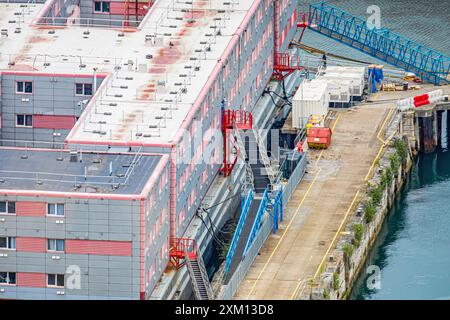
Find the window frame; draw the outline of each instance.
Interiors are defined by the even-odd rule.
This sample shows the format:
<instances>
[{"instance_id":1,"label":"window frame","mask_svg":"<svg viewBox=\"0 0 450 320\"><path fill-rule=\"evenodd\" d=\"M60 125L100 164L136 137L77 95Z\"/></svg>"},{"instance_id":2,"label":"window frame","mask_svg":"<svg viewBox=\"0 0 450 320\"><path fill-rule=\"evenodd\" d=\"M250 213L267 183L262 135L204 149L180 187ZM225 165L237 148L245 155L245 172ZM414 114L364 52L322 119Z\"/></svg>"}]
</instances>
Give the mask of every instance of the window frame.
<instances>
[{"instance_id":1,"label":"window frame","mask_svg":"<svg viewBox=\"0 0 450 320\"><path fill-rule=\"evenodd\" d=\"M17 272L4 271L0 271L0 273L6 273L6 279L9 280L10 278L10 274L14 274L14 283L6 282L5 283L1 282L0 281L0 286L16 286L17 284Z\"/></svg>"},{"instance_id":2,"label":"window frame","mask_svg":"<svg viewBox=\"0 0 450 320\"><path fill-rule=\"evenodd\" d=\"M33 95L34 91L34 84L32 80L16 80L15 83L15 94ZM26 92L26 83L31 83L31 92ZM18 85L19 83L23 83L23 91L19 91L18 89Z\"/></svg>"},{"instance_id":3,"label":"window frame","mask_svg":"<svg viewBox=\"0 0 450 320\"><path fill-rule=\"evenodd\" d=\"M65 288L65 275L63 274L47 274L46 277L46 283L47 287L52 288ZM63 282L64 284L62 286L58 285L58 277L61 276L63 277ZM49 284L49 282L50 276L54 276L54 284Z\"/></svg>"},{"instance_id":4,"label":"window frame","mask_svg":"<svg viewBox=\"0 0 450 320\"><path fill-rule=\"evenodd\" d=\"M1 236L0 238L5 238L6 240L6 247L0 247L0 250L7 250L16 251L16 237L6 236ZM12 249L11 246L11 240L14 240L14 246Z\"/></svg>"},{"instance_id":5,"label":"window frame","mask_svg":"<svg viewBox=\"0 0 450 320\"><path fill-rule=\"evenodd\" d=\"M110 15L111 13L111 1L106 1L103 0L99 1L94 1L93 6L93 13L98 14L106 14ZM107 3L108 5L108 11L105 11L104 4ZM100 3L100 10L97 10L96 8L96 4L99 3Z\"/></svg>"},{"instance_id":6,"label":"window frame","mask_svg":"<svg viewBox=\"0 0 450 320\"><path fill-rule=\"evenodd\" d=\"M81 96L85 97L88 96L92 96L94 94L93 89L93 84L91 83L86 83L79 82L75 83L75 96ZM88 85L92 88L90 88L91 92L90 94L86 94L85 91L86 91L85 86ZM77 93L77 86L80 85L82 86L82 92L81 94Z\"/></svg>"},{"instance_id":7,"label":"window frame","mask_svg":"<svg viewBox=\"0 0 450 320\"><path fill-rule=\"evenodd\" d=\"M61 239L52 238L48 239L47 240L47 252L58 253L64 253L65 251L65 239ZM63 246L63 250L58 250L58 244L57 246L58 241L62 241ZM54 245L54 249L50 249L50 244L52 241Z\"/></svg>"},{"instance_id":8,"label":"window frame","mask_svg":"<svg viewBox=\"0 0 450 320\"><path fill-rule=\"evenodd\" d=\"M0 210L0 215L16 215L16 201L10 201L4 200L6 201L0 201L1 202L5 202L5 210L7 210L3 212L1 211ZM10 203L14 203L14 212L9 212L10 207L9 205Z\"/></svg>"},{"instance_id":9,"label":"window frame","mask_svg":"<svg viewBox=\"0 0 450 320\"><path fill-rule=\"evenodd\" d=\"M65 204L63 203L47 203L47 210L46 215L52 217L65 217ZM62 205L63 207L63 214L61 215L58 214L58 205ZM55 208L55 214L50 214L50 206L54 206Z\"/></svg>"},{"instance_id":10,"label":"window frame","mask_svg":"<svg viewBox=\"0 0 450 320\"><path fill-rule=\"evenodd\" d=\"M15 127L24 128L33 128L33 115L31 114L15 114ZM19 116L23 116L23 125L18 123L18 118ZM27 125L27 117L31 117L31 125Z\"/></svg>"}]
</instances>

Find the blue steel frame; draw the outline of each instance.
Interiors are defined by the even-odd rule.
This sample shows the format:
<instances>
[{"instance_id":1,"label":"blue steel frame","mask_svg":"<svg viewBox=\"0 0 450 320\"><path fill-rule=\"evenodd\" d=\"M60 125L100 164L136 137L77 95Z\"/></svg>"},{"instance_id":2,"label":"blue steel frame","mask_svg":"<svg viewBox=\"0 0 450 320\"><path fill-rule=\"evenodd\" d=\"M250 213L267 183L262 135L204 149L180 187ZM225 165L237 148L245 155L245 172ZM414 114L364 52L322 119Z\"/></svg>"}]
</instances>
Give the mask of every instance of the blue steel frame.
<instances>
[{"instance_id":1,"label":"blue steel frame","mask_svg":"<svg viewBox=\"0 0 450 320\"><path fill-rule=\"evenodd\" d=\"M273 206L274 214L274 216L273 231L275 235L278 229L279 221L283 221L283 208L282 195L282 191L280 190L281 191L277 191L275 196L273 200L274 202Z\"/></svg>"},{"instance_id":2,"label":"blue steel frame","mask_svg":"<svg viewBox=\"0 0 450 320\"><path fill-rule=\"evenodd\" d=\"M254 194L252 190L250 190L247 196L243 202L242 205L242 211L234 234L228 251L226 257L225 272L228 273L238 242L241 232L253 200Z\"/></svg>"},{"instance_id":3,"label":"blue steel frame","mask_svg":"<svg viewBox=\"0 0 450 320\"><path fill-rule=\"evenodd\" d=\"M262 223L262 220L267 209L269 202L269 198L267 189L266 189L263 194L259 208L257 213L248 239L243 253L244 258L247 252L258 232Z\"/></svg>"},{"instance_id":4,"label":"blue steel frame","mask_svg":"<svg viewBox=\"0 0 450 320\"><path fill-rule=\"evenodd\" d=\"M391 32L385 28L377 29L368 27L366 21L324 2L309 5L309 15L308 28L338 41L395 66L414 73L419 76L424 80L437 85L449 83L450 62L450 58L438 52L419 44L405 37Z\"/></svg>"}]
</instances>

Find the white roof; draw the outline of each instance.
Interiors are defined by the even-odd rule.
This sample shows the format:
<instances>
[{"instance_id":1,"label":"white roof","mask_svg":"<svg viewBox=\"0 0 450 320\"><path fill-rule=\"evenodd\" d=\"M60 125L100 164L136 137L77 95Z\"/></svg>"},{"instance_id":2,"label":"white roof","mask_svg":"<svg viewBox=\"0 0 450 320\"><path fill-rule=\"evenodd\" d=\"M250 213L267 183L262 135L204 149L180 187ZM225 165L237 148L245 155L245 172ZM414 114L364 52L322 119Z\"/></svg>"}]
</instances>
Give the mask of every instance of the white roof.
<instances>
[{"instance_id":1,"label":"white roof","mask_svg":"<svg viewBox=\"0 0 450 320\"><path fill-rule=\"evenodd\" d=\"M366 67L364 66L327 66L326 70L324 71L327 73L354 73L364 75L366 70Z\"/></svg>"},{"instance_id":2,"label":"white roof","mask_svg":"<svg viewBox=\"0 0 450 320\"><path fill-rule=\"evenodd\" d=\"M344 80L348 80L354 83L362 84L364 81L364 75L358 73L352 72L354 73L346 72L347 73L329 72L331 73L326 73L322 75L321 74L321 79L327 79Z\"/></svg>"},{"instance_id":3,"label":"white roof","mask_svg":"<svg viewBox=\"0 0 450 320\"><path fill-rule=\"evenodd\" d=\"M39 28L33 25L39 13L43 8L43 4L29 4L9 3L0 3L0 27L8 31L8 36L0 36L0 70L23 71L37 71L49 73L91 73L95 66L99 72L110 72L116 64L120 64L122 57L131 55L130 49L117 41L121 39L123 44L124 39L118 37L120 30L93 28L89 29L89 35L84 34L87 28L75 26L55 28L52 34L49 28ZM131 37L129 33L124 37ZM87 66L79 68L83 64ZM21 30L19 34L15 31Z\"/></svg>"},{"instance_id":4,"label":"white roof","mask_svg":"<svg viewBox=\"0 0 450 320\"><path fill-rule=\"evenodd\" d=\"M318 101L322 99L328 92L328 84L326 80L314 79L310 81L306 80L302 82L299 88L295 94L292 100L303 101Z\"/></svg>"},{"instance_id":5,"label":"white roof","mask_svg":"<svg viewBox=\"0 0 450 320\"><path fill-rule=\"evenodd\" d=\"M134 141L150 143L167 143L171 141L211 74L213 69L253 3L253 0L242 0L237 4L220 0L183 2L172 0L157 0L154 4L136 32L126 32L121 36L121 30L105 28L89 28L89 35L83 33L88 30L84 27L70 26L56 29L54 34L49 34L49 29L40 29L30 25L43 5L31 4L29 14L24 15L25 23L21 23L22 30L21 34L14 34L14 28L18 26L7 23L21 7L17 4L0 4L0 25L8 25L9 36L0 39L0 70L11 69L15 70L38 71L49 73L92 73L93 67L98 68L98 73L107 72L114 73L102 85L86 108L78 123L69 136L69 142ZM16 62L14 66L7 66L12 56ZM190 9L194 9L194 22L189 21L192 16ZM216 28L220 28L221 35L215 35ZM50 65L44 66L44 58ZM157 86L164 81L166 86ZM80 69L80 64L87 65Z\"/></svg>"}]
</instances>

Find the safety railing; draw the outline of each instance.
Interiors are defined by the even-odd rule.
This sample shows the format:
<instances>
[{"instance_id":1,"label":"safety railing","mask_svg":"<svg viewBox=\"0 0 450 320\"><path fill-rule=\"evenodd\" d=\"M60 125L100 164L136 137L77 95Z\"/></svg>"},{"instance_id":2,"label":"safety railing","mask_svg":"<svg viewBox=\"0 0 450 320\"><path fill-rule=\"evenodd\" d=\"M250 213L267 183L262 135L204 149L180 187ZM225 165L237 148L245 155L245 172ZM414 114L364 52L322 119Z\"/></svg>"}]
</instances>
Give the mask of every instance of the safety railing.
<instances>
[{"instance_id":1,"label":"safety railing","mask_svg":"<svg viewBox=\"0 0 450 320\"><path fill-rule=\"evenodd\" d=\"M274 191L275 195L272 197L273 205L273 230L274 234L278 231L279 222L283 220L283 202L282 197L283 199L283 194L282 190L283 189Z\"/></svg>"},{"instance_id":2,"label":"safety railing","mask_svg":"<svg viewBox=\"0 0 450 320\"><path fill-rule=\"evenodd\" d=\"M243 227L249 211L250 209L251 204L253 200L254 194L252 190L250 190L242 206L242 211L234 234L231 243L226 257L226 261L225 272L227 273L229 270L239 239Z\"/></svg>"},{"instance_id":3,"label":"safety railing","mask_svg":"<svg viewBox=\"0 0 450 320\"><path fill-rule=\"evenodd\" d=\"M263 194L259 208L257 213L251 230L244 250L243 255L244 256L245 256L250 247L258 233L259 230L265 213L267 210L267 206L269 203L268 190L266 189Z\"/></svg>"},{"instance_id":4,"label":"safety railing","mask_svg":"<svg viewBox=\"0 0 450 320\"><path fill-rule=\"evenodd\" d=\"M191 259L197 259L197 244L195 239L187 238L171 238L171 246L169 251L169 255L172 262L174 266L178 269L183 265L187 255Z\"/></svg>"},{"instance_id":5,"label":"safety railing","mask_svg":"<svg viewBox=\"0 0 450 320\"><path fill-rule=\"evenodd\" d=\"M304 175L306 171L307 160L306 153L304 153L296 167L292 173L286 184L283 185L283 193L282 202L283 206L286 206L291 196L294 192L299 182L300 182Z\"/></svg>"}]
</instances>

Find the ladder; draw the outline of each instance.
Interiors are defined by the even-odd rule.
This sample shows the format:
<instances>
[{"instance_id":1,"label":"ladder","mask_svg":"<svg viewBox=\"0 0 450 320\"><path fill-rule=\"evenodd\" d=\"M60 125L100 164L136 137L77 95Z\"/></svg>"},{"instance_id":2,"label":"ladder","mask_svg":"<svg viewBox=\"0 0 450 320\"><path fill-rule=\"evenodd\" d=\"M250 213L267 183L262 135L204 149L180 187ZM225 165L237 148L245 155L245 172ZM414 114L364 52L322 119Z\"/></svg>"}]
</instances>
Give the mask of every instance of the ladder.
<instances>
[{"instance_id":1,"label":"ladder","mask_svg":"<svg viewBox=\"0 0 450 320\"><path fill-rule=\"evenodd\" d=\"M267 154L267 151L264 140L260 134L259 129L254 129L256 130L253 130L256 142L258 146L259 153L261 161L262 162L264 166L270 182L273 186L275 184L276 180L276 174L272 164Z\"/></svg>"},{"instance_id":2,"label":"ladder","mask_svg":"<svg viewBox=\"0 0 450 320\"><path fill-rule=\"evenodd\" d=\"M194 293L196 300L214 300L214 294L210 283L208 277L204 263L201 255L195 255L189 254L187 250L185 250L185 258L186 264L192 283Z\"/></svg>"}]
</instances>

